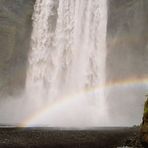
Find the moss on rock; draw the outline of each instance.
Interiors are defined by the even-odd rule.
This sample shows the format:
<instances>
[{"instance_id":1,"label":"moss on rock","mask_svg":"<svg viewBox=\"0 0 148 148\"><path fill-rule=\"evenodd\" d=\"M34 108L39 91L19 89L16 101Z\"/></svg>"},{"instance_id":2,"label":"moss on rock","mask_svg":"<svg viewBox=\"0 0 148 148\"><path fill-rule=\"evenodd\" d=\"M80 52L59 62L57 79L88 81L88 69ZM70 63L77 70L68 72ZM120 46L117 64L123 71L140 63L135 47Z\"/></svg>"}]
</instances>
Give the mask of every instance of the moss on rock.
<instances>
[{"instance_id":1,"label":"moss on rock","mask_svg":"<svg viewBox=\"0 0 148 148\"><path fill-rule=\"evenodd\" d=\"M147 99L145 103L144 108L143 120L141 126L140 134L141 142L142 143L144 147L148 147L148 97L147 95Z\"/></svg>"}]
</instances>

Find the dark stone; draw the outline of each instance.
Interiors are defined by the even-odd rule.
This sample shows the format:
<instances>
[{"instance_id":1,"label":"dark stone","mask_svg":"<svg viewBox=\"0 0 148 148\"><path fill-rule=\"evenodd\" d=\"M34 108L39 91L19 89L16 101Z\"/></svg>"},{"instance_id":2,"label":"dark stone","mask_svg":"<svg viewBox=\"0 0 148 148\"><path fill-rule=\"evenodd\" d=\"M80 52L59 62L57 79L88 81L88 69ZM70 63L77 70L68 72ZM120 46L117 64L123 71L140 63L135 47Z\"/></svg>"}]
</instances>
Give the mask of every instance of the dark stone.
<instances>
[{"instance_id":1,"label":"dark stone","mask_svg":"<svg viewBox=\"0 0 148 148\"><path fill-rule=\"evenodd\" d=\"M140 138L141 142L144 147L148 147L148 98L145 103L144 108L143 120L141 125L140 134Z\"/></svg>"}]
</instances>

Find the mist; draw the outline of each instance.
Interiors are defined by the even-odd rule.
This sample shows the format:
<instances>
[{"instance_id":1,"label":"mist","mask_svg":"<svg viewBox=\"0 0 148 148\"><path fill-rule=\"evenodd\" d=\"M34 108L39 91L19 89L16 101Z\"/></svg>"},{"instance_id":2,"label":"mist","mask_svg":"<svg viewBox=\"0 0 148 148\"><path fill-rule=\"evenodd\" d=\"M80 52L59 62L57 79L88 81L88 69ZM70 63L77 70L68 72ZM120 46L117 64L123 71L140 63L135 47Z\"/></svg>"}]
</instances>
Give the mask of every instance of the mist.
<instances>
[{"instance_id":1,"label":"mist","mask_svg":"<svg viewBox=\"0 0 148 148\"><path fill-rule=\"evenodd\" d=\"M50 101L46 95L43 101L35 88L31 89L29 93L26 91L27 69L29 66L28 59L30 47L32 27L33 25L32 18L34 2L31 3L27 1L23 1L18 6L17 2L13 2L13 9L10 9L7 2L0 2L5 7L0 9L5 13L7 7L7 17L2 21L0 21L0 46L1 46L0 51L8 51L1 55L0 80L0 124L4 124L22 126L30 126L81 127L114 126L128 126L139 125L142 119L144 100L145 102L145 95L148 91L147 78L148 72L147 68L148 64L148 38L147 34L148 16L148 4L146 0L139 1L129 0L121 1L123 0L108 0L107 32L106 37L107 41L105 73L106 79L101 90L96 83L92 88L91 84L88 88L92 89L88 92L84 89L78 89L80 93L76 95L74 91L78 91L73 87L74 92L60 97L58 96L54 101ZM98 96L102 93L102 89L105 96L105 105L101 105L91 100L91 97ZM67 80L67 88L62 84L60 88L64 90L69 89L70 84ZM9 11L17 18L10 19ZM19 13L24 7L24 14L17 14L16 9ZM18 28L25 30L20 33L17 29ZM9 40L9 45L2 40ZM8 61L3 57L9 55ZM77 80L74 73L74 75L68 75L73 77ZM55 21L55 20L51 15L51 20ZM7 25L5 29L4 24L5 21ZM27 83L31 83L31 79L29 79ZM29 14L25 13L29 9ZM83 76L81 81L85 81ZM24 20L18 23L21 19L20 18ZM8 28L12 24L12 28ZM86 74L80 73L84 76ZM40 91L44 94L46 92ZM18 20L15 23L14 20Z\"/></svg>"},{"instance_id":2,"label":"mist","mask_svg":"<svg viewBox=\"0 0 148 148\"><path fill-rule=\"evenodd\" d=\"M148 14L147 9L147 1L140 1L128 0L124 1L118 0L120 1L110 0L109 3L109 12L108 29L107 42L108 46L107 65L106 69L107 77L107 82L115 82L119 83L118 87L112 88L108 91L108 95L107 100L109 105L110 115L114 117L115 123L123 125L130 124L140 124L142 119L143 109L144 103L146 99L145 96L148 90L147 83L147 78L148 72L147 68L148 64L148 48L147 44L148 39L146 34L147 30L147 22L148 24L147 18Z\"/></svg>"}]
</instances>

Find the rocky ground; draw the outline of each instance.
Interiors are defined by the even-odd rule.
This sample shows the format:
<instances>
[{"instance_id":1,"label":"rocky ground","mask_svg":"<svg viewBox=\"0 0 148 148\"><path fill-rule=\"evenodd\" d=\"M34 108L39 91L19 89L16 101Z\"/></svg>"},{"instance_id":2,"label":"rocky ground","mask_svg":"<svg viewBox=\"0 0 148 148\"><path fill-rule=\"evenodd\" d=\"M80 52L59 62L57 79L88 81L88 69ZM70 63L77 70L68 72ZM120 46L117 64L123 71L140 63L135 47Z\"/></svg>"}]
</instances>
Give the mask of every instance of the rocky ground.
<instances>
[{"instance_id":1,"label":"rocky ground","mask_svg":"<svg viewBox=\"0 0 148 148\"><path fill-rule=\"evenodd\" d=\"M139 128L135 127L137 128L99 128L87 130L72 130L62 129L40 128L25 128L27 129L21 128L1 128L0 131L0 148L37 148L41 147L44 148L48 147L53 148L97 148L113 148L125 146L134 147L143 147L140 145L139 138Z\"/></svg>"}]
</instances>

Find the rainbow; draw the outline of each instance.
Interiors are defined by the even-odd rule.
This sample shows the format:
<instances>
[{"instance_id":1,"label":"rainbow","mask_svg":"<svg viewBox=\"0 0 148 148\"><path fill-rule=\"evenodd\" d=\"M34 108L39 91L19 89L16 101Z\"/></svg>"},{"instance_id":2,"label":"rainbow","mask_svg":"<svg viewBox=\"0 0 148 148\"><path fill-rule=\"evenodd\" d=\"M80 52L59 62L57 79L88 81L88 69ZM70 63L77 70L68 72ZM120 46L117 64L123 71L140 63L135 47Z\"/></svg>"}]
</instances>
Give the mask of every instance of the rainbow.
<instances>
[{"instance_id":1,"label":"rainbow","mask_svg":"<svg viewBox=\"0 0 148 148\"><path fill-rule=\"evenodd\" d=\"M111 81L102 86L98 85L98 86L92 88L88 88L84 90L77 93L78 94L74 94L67 96L63 97L54 102L48 102L46 106L42 107L36 111L28 117L23 120L18 126L21 127L27 127L34 126L34 122L35 123L42 117L49 112L54 108L57 108L63 104L70 101L74 100L76 98L80 97L80 96L85 94L86 95L90 95L96 93L97 93L102 89L115 89L123 87L133 87L138 85L138 86L148 85L148 76L140 77L141 78L134 77L122 80L117 80Z\"/></svg>"}]
</instances>

